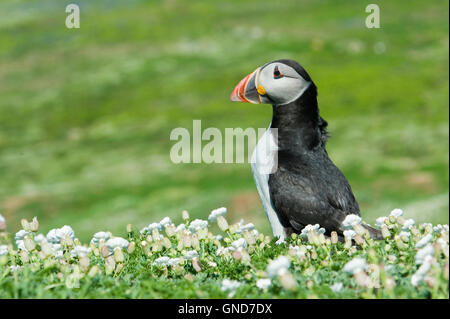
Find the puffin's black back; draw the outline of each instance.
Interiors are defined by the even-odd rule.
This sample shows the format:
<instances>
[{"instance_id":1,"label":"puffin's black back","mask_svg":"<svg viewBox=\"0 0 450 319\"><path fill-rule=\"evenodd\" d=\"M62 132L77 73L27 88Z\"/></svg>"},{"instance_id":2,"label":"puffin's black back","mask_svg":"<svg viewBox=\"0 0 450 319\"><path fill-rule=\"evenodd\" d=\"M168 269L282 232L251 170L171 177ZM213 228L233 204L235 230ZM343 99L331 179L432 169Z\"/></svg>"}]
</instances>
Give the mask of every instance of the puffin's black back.
<instances>
[{"instance_id":1,"label":"puffin's black back","mask_svg":"<svg viewBox=\"0 0 450 319\"><path fill-rule=\"evenodd\" d=\"M307 72L295 61L282 59L277 61L288 65L295 69L305 80L312 82L306 91L295 101L285 105L273 106L273 115L271 128L278 128L278 170L269 176L269 190L272 204L283 226L287 232L298 232L308 224L319 224L329 232L335 230L341 235L343 231L342 222L348 214L360 215L359 206L345 177L329 158L325 148L325 142L328 135L326 131L327 122L320 117L317 101L317 89ZM373 238L381 237L378 231L367 226Z\"/></svg>"}]
</instances>

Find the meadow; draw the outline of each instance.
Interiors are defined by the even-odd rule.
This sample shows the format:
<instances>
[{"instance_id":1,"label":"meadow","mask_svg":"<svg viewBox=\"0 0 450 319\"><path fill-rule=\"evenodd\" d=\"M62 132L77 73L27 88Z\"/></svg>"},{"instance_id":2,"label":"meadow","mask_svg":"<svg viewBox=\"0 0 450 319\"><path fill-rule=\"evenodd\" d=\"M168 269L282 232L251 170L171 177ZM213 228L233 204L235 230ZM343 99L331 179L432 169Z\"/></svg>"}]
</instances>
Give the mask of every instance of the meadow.
<instances>
[{"instance_id":1,"label":"meadow","mask_svg":"<svg viewBox=\"0 0 450 319\"><path fill-rule=\"evenodd\" d=\"M327 148L330 157L348 179L360 206L363 219L369 223L397 208L403 208L405 218L412 218L417 223L449 224L449 213L448 1L378 1L381 11L381 29L367 29L364 24L366 4L352 1L257 1L253 0L209 1L80 0L81 29L65 28L65 3L57 0L2 0L0 12L5 13L0 21L0 214L6 218L11 236L21 229L19 221L37 216L43 235L55 228L70 224L81 242L87 243L97 231L107 231L126 238L125 224L131 223L137 230L168 215L176 225L182 222L181 211L187 210L192 218L206 219L212 209L223 206L228 208L227 218L231 225L243 219L268 236L270 228L257 194L249 164L175 164L170 161L170 132L177 127L192 129L193 120L201 119L203 128L268 127L271 117L271 106L231 103L230 92L241 78L266 62L281 58L295 59L302 64L318 86L320 114L328 121L331 136ZM404 294L400 296L425 297L419 293ZM75 296L67 291L56 296ZM119 281L110 278L110 286ZM306 293L288 296L305 297ZM109 296L124 296L121 292Z\"/></svg>"}]
</instances>

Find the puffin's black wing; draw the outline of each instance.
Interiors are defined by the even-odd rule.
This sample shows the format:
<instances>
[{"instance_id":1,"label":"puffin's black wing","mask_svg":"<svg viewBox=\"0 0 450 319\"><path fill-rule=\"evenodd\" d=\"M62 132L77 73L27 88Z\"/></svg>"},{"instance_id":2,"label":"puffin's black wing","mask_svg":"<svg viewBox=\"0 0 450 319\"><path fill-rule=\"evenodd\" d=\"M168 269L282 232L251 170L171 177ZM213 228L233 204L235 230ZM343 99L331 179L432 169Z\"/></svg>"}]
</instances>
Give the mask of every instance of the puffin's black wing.
<instances>
[{"instance_id":1,"label":"puffin's black wing","mask_svg":"<svg viewBox=\"0 0 450 319\"><path fill-rule=\"evenodd\" d=\"M342 222L348 214L360 215L359 208L349 184L344 176L328 157L324 149L320 148L314 152L302 154L299 161L299 154L293 155L279 150L278 157L278 170L269 176L269 189L272 203L284 227L291 227L298 231L308 224L319 224L326 229L328 233L334 230L341 234L343 231Z\"/></svg>"}]
</instances>

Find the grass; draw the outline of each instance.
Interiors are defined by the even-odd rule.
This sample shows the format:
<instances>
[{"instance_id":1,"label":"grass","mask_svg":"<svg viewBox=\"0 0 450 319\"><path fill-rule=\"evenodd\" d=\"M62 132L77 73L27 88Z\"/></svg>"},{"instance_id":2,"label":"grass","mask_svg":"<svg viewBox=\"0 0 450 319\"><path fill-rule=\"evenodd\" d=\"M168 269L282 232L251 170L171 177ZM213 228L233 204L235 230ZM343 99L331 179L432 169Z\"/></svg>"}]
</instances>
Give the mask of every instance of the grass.
<instances>
[{"instance_id":1,"label":"grass","mask_svg":"<svg viewBox=\"0 0 450 319\"><path fill-rule=\"evenodd\" d=\"M81 28L69 30L64 25L66 15L62 2L47 0L34 5L24 1L2 1L0 8L8 16L0 26L0 211L15 226L21 218L39 217L46 230L67 223L78 229L80 238L87 239L101 226L117 233L125 220L142 227L151 219L167 215L176 217L183 208L198 218L218 205L226 205L235 221L245 215L267 233L269 227L259 202L248 164L172 164L169 159L171 129L181 126L191 129L193 119L201 119L203 128L216 126L223 132L226 127L268 127L271 107L230 103L228 97L235 84L246 74L267 61L283 57L296 59L306 67L318 86L321 115L330 122L331 139L328 145L329 155L348 178L367 222L396 207L404 207L411 216L422 222L448 223L448 23L447 4L440 1L381 2L382 29L366 29L364 6L349 1L338 4L333 1L285 1L281 4L257 1L186 3L179 1L129 1L125 4L117 1L78 1L81 9Z\"/></svg>"},{"instance_id":2,"label":"grass","mask_svg":"<svg viewBox=\"0 0 450 319\"><path fill-rule=\"evenodd\" d=\"M16 238L16 244L22 249L15 249L6 233L0 233L4 245L0 247L0 264L2 268L0 280L0 298L253 298L448 298L448 257L448 225L443 229L424 224L407 226L405 218L390 216L383 222L385 240L374 241L364 234L364 229L360 225L352 226L356 233L353 243L349 236L344 243L326 237L313 229L300 236L295 235L280 243L252 229L252 225L236 224L228 225L223 217L222 221L217 220L221 230L211 233L218 227L202 228L190 229L198 220L190 221L188 217L183 217L187 230L179 229L172 223L159 223L159 229L137 231L128 225L125 244L119 247L113 244L112 235L96 234L97 241L91 241L88 251L83 254L73 254L76 250L80 251L80 242L70 230L56 238L48 234L45 239L38 239L37 230L26 221L22 224L27 235ZM260 280L270 282L265 286L260 286ZM173 265L168 263L168 259L177 260ZM359 260L362 265L350 266Z\"/></svg>"}]
</instances>

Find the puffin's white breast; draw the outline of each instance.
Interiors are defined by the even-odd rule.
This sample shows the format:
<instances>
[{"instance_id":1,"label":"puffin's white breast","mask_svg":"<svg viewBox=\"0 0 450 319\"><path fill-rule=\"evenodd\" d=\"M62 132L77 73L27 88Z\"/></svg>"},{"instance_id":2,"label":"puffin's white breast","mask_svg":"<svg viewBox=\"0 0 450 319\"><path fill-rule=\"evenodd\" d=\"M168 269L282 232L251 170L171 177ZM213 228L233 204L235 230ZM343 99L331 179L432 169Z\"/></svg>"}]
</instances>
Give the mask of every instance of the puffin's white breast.
<instances>
[{"instance_id":1,"label":"puffin's white breast","mask_svg":"<svg viewBox=\"0 0 450 319\"><path fill-rule=\"evenodd\" d=\"M278 148L276 140L277 132L269 127L269 128L263 135L259 141L252 155L251 162L253 176L265 211L271 225L274 236L284 239L286 236L284 228L281 224L277 215L271 202L268 182L269 178L269 174L276 172L278 165Z\"/></svg>"}]
</instances>

